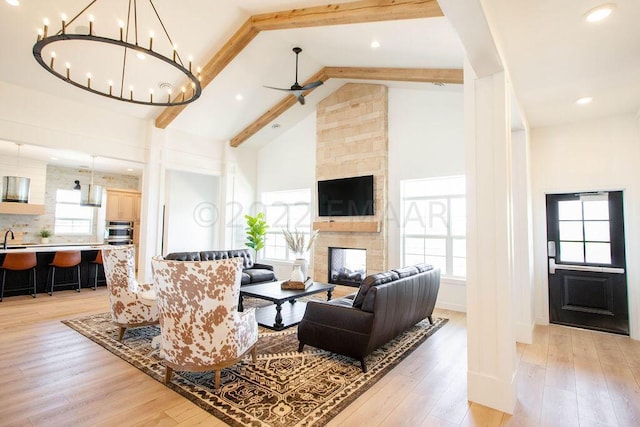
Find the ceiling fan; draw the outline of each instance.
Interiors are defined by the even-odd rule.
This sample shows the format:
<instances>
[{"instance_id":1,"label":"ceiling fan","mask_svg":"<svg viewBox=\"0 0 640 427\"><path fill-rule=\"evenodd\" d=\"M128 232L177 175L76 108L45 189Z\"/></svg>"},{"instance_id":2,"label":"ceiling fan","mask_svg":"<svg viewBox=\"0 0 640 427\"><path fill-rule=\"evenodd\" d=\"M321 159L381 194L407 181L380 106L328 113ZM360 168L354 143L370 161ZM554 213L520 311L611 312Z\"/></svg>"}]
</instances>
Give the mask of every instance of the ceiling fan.
<instances>
[{"instance_id":1,"label":"ceiling fan","mask_svg":"<svg viewBox=\"0 0 640 427\"><path fill-rule=\"evenodd\" d=\"M295 47L292 49L296 56L296 61L295 82L289 89L267 86L263 87L284 91L289 92L293 94L297 99L301 105L305 105L305 99L302 93L306 91L322 85L323 83L322 81L318 81L312 82L304 86L300 86L298 82L298 56L302 50L300 47Z\"/></svg>"}]
</instances>

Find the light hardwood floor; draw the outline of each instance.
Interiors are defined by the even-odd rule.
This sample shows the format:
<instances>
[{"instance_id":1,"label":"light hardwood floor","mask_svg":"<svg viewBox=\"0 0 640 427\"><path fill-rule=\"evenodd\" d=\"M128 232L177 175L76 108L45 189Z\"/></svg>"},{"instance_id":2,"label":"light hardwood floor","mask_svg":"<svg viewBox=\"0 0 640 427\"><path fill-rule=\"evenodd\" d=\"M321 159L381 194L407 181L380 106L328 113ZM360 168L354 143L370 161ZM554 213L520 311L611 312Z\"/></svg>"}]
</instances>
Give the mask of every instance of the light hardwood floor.
<instances>
[{"instance_id":1,"label":"light hardwood floor","mask_svg":"<svg viewBox=\"0 0 640 427\"><path fill-rule=\"evenodd\" d=\"M556 326L536 327L534 345L518 345L519 402L512 416L466 401L466 334L464 314L440 310L434 315L449 318L449 322L374 386L331 421L330 426L539 426L640 426L640 342L619 336ZM44 294L35 299L27 296L6 298L0 305L0 426L129 426L138 425L187 426L198 425L215 426L224 424L166 387L62 324L59 320L108 311L106 288L91 290L57 292L51 297ZM335 296L347 293L340 289Z\"/></svg>"}]
</instances>

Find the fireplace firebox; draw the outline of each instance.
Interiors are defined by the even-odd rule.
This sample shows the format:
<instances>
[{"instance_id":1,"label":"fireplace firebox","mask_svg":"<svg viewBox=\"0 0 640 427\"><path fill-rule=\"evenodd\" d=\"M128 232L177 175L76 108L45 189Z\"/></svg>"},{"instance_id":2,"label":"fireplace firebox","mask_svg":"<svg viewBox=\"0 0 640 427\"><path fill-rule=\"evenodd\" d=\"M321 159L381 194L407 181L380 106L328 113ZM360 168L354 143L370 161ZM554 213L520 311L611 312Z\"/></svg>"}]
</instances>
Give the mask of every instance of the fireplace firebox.
<instances>
[{"instance_id":1,"label":"fireplace firebox","mask_svg":"<svg viewBox=\"0 0 640 427\"><path fill-rule=\"evenodd\" d=\"M336 284L359 287L366 276L366 249L329 247L328 256L329 264L328 272L329 270L328 279L329 283Z\"/></svg>"}]
</instances>

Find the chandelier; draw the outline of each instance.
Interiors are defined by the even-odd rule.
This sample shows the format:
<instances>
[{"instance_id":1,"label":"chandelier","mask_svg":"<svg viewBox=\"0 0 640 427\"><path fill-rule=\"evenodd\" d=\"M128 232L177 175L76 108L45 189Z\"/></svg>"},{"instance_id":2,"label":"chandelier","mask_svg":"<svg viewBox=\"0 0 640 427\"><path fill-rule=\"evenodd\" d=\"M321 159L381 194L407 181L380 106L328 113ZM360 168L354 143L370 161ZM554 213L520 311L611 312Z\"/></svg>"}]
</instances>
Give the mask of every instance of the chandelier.
<instances>
[{"instance_id":1,"label":"chandelier","mask_svg":"<svg viewBox=\"0 0 640 427\"><path fill-rule=\"evenodd\" d=\"M49 20L45 17L43 29L38 30L37 40L33 47L33 54L38 63L49 72L64 81L86 91L112 99L138 104L158 106L173 106L187 104L197 99L201 94L201 68L192 71L192 57L188 57L188 65L185 65L152 0L142 1L139 8L137 0L120 1L122 7L116 11L118 2L108 0L101 10L97 4L98 0L93 0L69 21L64 13L61 17L61 29L56 33L50 35ZM142 39L139 28L149 28L148 38ZM156 39L154 31L158 31L165 36ZM124 19L115 19L119 12ZM100 28L104 28L102 35L98 35ZM174 84L181 88L174 92Z\"/></svg>"}]
</instances>

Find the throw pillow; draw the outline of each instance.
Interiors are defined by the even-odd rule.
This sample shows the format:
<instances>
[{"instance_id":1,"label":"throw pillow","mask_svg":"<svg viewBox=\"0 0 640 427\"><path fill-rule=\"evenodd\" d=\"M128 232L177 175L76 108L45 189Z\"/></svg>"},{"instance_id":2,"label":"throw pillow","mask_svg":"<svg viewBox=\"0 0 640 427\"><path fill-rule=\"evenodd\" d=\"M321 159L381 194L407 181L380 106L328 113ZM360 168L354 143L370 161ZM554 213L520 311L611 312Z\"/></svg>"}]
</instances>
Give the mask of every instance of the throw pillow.
<instances>
[{"instance_id":1,"label":"throw pillow","mask_svg":"<svg viewBox=\"0 0 640 427\"><path fill-rule=\"evenodd\" d=\"M366 294L370 287L379 285L390 282L394 280L398 280L399 278L398 274L393 271L386 271L367 276L363 282L360 286L357 294L353 302L353 307L357 308L361 308L365 298Z\"/></svg>"}]
</instances>

